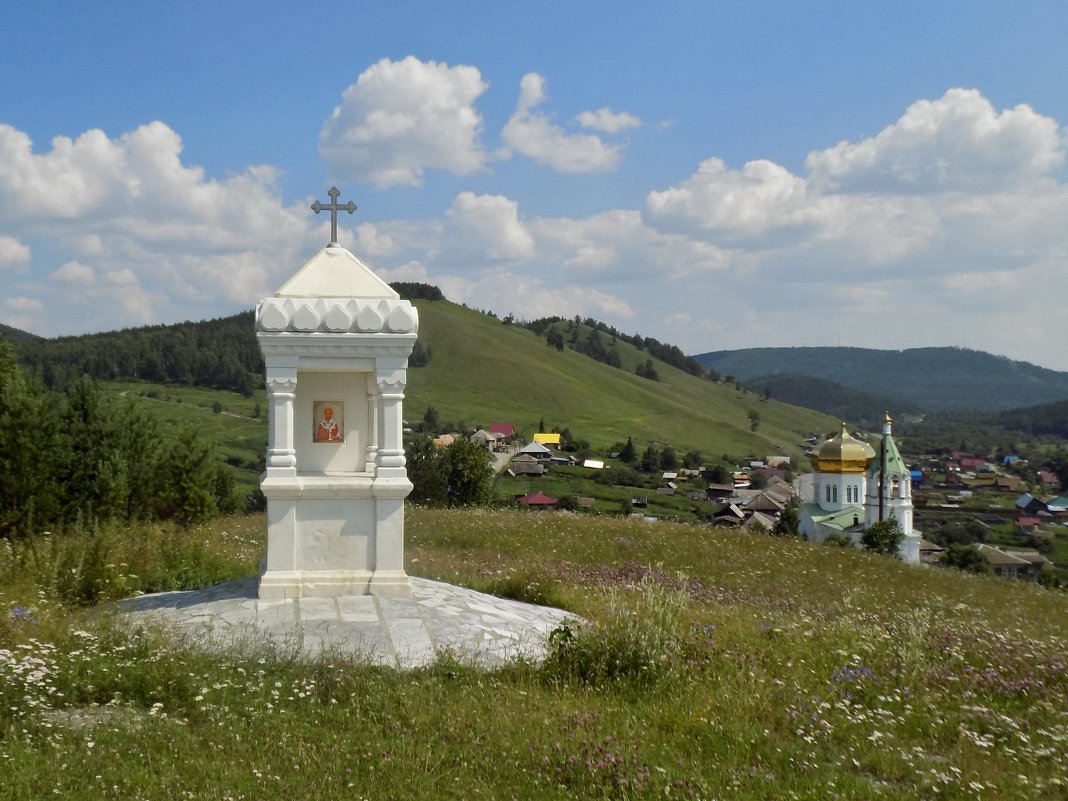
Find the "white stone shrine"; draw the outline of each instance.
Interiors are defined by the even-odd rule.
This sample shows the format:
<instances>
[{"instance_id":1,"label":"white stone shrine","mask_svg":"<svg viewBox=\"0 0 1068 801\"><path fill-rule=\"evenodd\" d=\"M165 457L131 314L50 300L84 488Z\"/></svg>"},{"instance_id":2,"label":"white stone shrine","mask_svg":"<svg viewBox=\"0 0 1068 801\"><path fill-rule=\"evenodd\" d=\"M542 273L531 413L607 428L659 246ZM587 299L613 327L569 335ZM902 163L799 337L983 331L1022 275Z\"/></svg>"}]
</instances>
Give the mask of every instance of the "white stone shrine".
<instances>
[{"instance_id":1,"label":"white stone shrine","mask_svg":"<svg viewBox=\"0 0 1068 801\"><path fill-rule=\"evenodd\" d=\"M273 295L260 301L256 314L257 337L265 359L269 414L269 443L261 488L267 500L267 552L259 577L260 599L365 595L411 597L410 581L404 570L404 499L413 487L407 477L402 439L402 405L408 359L417 337L418 311L336 241L336 211L355 211L355 204L337 205L337 189L331 188L332 204L313 204L312 209L332 211L332 243L321 250Z\"/></svg>"}]
</instances>

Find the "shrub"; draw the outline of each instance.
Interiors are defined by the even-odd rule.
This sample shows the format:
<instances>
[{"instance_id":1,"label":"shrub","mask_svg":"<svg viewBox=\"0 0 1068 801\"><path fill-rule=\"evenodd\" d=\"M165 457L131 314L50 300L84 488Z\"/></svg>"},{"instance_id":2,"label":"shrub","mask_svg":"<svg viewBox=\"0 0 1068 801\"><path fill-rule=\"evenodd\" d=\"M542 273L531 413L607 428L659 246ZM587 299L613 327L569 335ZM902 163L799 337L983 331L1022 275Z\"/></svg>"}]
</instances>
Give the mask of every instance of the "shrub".
<instances>
[{"instance_id":1,"label":"shrub","mask_svg":"<svg viewBox=\"0 0 1068 801\"><path fill-rule=\"evenodd\" d=\"M836 533L830 535L823 540L823 544L826 545L846 548L850 548L854 547L854 542L848 535Z\"/></svg>"},{"instance_id":2,"label":"shrub","mask_svg":"<svg viewBox=\"0 0 1068 801\"><path fill-rule=\"evenodd\" d=\"M899 547L905 535L895 517L890 518L874 523L862 534L861 542L866 550L897 558L899 554Z\"/></svg>"},{"instance_id":3,"label":"shrub","mask_svg":"<svg viewBox=\"0 0 1068 801\"><path fill-rule=\"evenodd\" d=\"M956 568L962 571L980 574L987 574L991 572L990 564L974 545L965 544L958 542L952 542L941 560L943 565Z\"/></svg>"},{"instance_id":4,"label":"shrub","mask_svg":"<svg viewBox=\"0 0 1068 801\"><path fill-rule=\"evenodd\" d=\"M553 631L549 639L549 653L544 669L549 676L595 685L616 681L651 683L664 679L675 671L682 648L685 631L683 615L688 596L685 592L669 589L649 576L642 579L632 606L625 604L617 589L608 590L610 612L602 623L569 622Z\"/></svg>"},{"instance_id":5,"label":"shrub","mask_svg":"<svg viewBox=\"0 0 1068 801\"><path fill-rule=\"evenodd\" d=\"M485 592L500 597L536 605L559 608L567 608L557 583L540 574L518 573L495 579L484 588Z\"/></svg>"}]
</instances>

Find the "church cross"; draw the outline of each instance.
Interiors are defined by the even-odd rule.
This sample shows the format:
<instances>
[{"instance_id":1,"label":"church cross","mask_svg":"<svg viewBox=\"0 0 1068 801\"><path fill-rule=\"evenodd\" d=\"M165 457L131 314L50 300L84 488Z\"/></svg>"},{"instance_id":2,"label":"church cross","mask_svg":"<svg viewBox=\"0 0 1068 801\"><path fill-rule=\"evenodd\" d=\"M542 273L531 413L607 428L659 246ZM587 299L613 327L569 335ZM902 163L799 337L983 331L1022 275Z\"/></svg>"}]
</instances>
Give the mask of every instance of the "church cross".
<instances>
[{"instance_id":1,"label":"church cross","mask_svg":"<svg viewBox=\"0 0 1068 801\"><path fill-rule=\"evenodd\" d=\"M317 214L323 210L330 211L331 215L331 240L328 247L337 247L337 215L339 211L346 211L350 214L354 213L357 207L355 203L351 200L346 204L338 204L337 199L341 193L334 185L327 193L332 198L332 203L324 204L317 200L311 205L311 209Z\"/></svg>"}]
</instances>

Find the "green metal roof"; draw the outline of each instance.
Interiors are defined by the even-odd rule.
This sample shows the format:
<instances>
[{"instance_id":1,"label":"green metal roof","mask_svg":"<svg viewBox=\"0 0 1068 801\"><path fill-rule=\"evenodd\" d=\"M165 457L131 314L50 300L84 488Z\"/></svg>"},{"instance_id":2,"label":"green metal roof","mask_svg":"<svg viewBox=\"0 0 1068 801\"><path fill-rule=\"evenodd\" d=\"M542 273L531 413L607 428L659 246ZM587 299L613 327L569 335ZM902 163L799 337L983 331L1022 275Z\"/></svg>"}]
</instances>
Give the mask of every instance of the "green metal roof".
<instances>
[{"instance_id":1,"label":"green metal roof","mask_svg":"<svg viewBox=\"0 0 1068 801\"><path fill-rule=\"evenodd\" d=\"M814 523L841 531L857 530L863 527L864 521L864 508L858 504L847 506L841 510L829 512L825 511L816 503L804 504L803 510L808 512L808 515ZM856 517L857 523L853 522Z\"/></svg>"}]
</instances>

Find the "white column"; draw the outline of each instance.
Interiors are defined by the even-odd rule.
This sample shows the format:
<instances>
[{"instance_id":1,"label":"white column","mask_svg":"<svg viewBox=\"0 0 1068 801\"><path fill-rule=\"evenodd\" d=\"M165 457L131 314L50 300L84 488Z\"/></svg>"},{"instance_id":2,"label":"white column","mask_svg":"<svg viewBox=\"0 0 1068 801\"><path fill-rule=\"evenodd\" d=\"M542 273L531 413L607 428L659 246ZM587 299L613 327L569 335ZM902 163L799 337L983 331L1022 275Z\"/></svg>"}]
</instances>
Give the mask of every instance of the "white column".
<instances>
[{"instance_id":1,"label":"white column","mask_svg":"<svg viewBox=\"0 0 1068 801\"><path fill-rule=\"evenodd\" d=\"M377 381L376 374L368 372L366 380L367 384L367 417L365 422L367 437L365 472L374 473L377 459L378 437L377 408L378 404Z\"/></svg>"},{"instance_id":2,"label":"white column","mask_svg":"<svg viewBox=\"0 0 1068 801\"><path fill-rule=\"evenodd\" d=\"M266 381L269 413L268 444L266 478L296 477L296 458L294 434L294 405L297 382L297 371L295 367L268 368Z\"/></svg>"},{"instance_id":3,"label":"white column","mask_svg":"<svg viewBox=\"0 0 1068 801\"><path fill-rule=\"evenodd\" d=\"M377 422L378 446L376 454L377 476L383 478L397 478L406 479L405 458L402 436L403 432L402 405L406 374L405 369L377 369L376 373L377 385Z\"/></svg>"},{"instance_id":4,"label":"white column","mask_svg":"<svg viewBox=\"0 0 1068 801\"><path fill-rule=\"evenodd\" d=\"M406 374L404 368L376 368L378 445L376 453L376 468L372 491L374 497L377 528L374 547L375 563L369 589L370 594L387 597L410 597L410 584L403 567L404 557L404 499L413 487L407 478L402 436L403 432L402 405Z\"/></svg>"}]
</instances>

